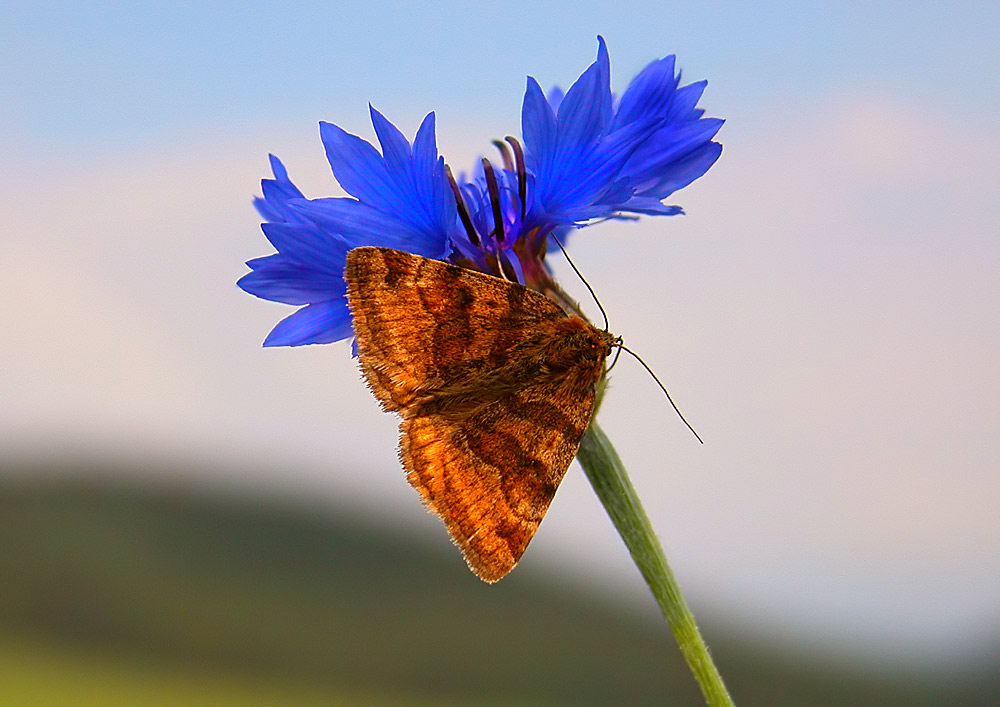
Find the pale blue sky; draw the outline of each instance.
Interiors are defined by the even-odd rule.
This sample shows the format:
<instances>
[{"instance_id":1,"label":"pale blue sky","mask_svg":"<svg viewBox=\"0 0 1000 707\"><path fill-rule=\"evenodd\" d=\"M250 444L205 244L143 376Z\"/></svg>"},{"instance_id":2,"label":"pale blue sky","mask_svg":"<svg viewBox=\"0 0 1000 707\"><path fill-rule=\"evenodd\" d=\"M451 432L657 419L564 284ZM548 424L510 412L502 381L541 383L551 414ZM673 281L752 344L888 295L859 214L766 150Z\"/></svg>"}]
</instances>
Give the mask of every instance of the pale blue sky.
<instances>
[{"instance_id":1,"label":"pale blue sky","mask_svg":"<svg viewBox=\"0 0 1000 707\"><path fill-rule=\"evenodd\" d=\"M824 3L466 2L151 3L109 2L30 3L14 1L0 4L0 124L17 153L52 150L65 157L85 157L95 151L135 148L152 141L176 141L226 125L293 120L301 116L364 125L364 105L370 100L386 113L414 124L422 113L434 108L445 126L470 115L492 115L515 131L524 76L534 72L543 84L569 82L594 55L596 33L609 41L616 78L622 83L651 58L673 52L692 81L708 76L711 86L705 102L715 114L772 120L776 131L796 120L796 109L820 96L859 86L938 106L943 112L998 113L997 33L1000 28L1000 5L994 2L934 3Z\"/></svg>"}]
</instances>

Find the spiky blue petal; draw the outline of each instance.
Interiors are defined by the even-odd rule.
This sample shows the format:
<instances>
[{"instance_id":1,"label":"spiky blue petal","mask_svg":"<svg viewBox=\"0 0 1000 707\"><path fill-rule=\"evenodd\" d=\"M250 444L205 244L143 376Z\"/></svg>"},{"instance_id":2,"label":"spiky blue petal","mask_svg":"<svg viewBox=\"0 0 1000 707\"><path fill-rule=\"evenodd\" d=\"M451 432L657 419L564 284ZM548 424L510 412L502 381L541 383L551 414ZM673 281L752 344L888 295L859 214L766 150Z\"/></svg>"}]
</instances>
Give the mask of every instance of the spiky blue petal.
<instances>
[{"instance_id":1,"label":"spiky blue petal","mask_svg":"<svg viewBox=\"0 0 1000 707\"><path fill-rule=\"evenodd\" d=\"M342 297L332 300L309 304L279 322L270 333L262 344L266 347L283 346L295 346L314 343L319 344L329 343L349 337L352 333L352 326L346 298Z\"/></svg>"},{"instance_id":2,"label":"spiky blue petal","mask_svg":"<svg viewBox=\"0 0 1000 707\"><path fill-rule=\"evenodd\" d=\"M266 221L260 227L277 253L247 262L251 271L237 282L242 289L261 298L304 307L281 321L266 338L264 346L293 346L336 341L352 335L343 274L348 250L359 245L384 245L440 259L447 253L456 219L454 199L444 175L443 159L437 155L433 113L425 117L412 144L383 116L371 108L372 121L382 150L330 123L321 123L321 134L334 175L352 198L309 200L294 186L279 159L270 157L274 179L262 181L262 196L253 202Z\"/></svg>"},{"instance_id":3,"label":"spiky blue petal","mask_svg":"<svg viewBox=\"0 0 1000 707\"><path fill-rule=\"evenodd\" d=\"M455 201L445 178L444 159L438 156L434 134L434 113L427 114L419 129L412 147L403 135L375 109L370 108L371 117L382 150L381 154L368 142L329 123L320 123L321 136L332 170L339 183L354 199L299 200L291 202L301 215L338 232L352 245L384 245L439 259L449 250L448 241L456 226Z\"/></svg>"},{"instance_id":4,"label":"spiky blue petal","mask_svg":"<svg viewBox=\"0 0 1000 707\"><path fill-rule=\"evenodd\" d=\"M527 79L521 117L526 175L522 183L511 169L497 171L498 193L490 196L482 170L474 170L472 180L461 187L476 233L474 238L459 237L455 243L455 261L497 274L496 257L505 258L523 283L545 290L548 273L543 261L551 234L565 239L570 229L607 218L628 218L631 213L658 216L683 214L681 207L661 203L664 198L702 175L720 155L721 145L711 141L724 121L702 118L703 111L696 107L706 85L702 81L680 88L674 55L652 62L633 80L616 104L610 86L610 65L606 43L599 36L597 58L565 93L555 87L547 96L533 77ZM499 230L494 222L494 201L499 205L503 221ZM526 193L522 204L518 194L523 189Z\"/></svg>"},{"instance_id":5,"label":"spiky blue petal","mask_svg":"<svg viewBox=\"0 0 1000 707\"><path fill-rule=\"evenodd\" d=\"M529 77L522 110L522 127L528 166L536 179L534 209L525 222L526 229L550 229L570 223L579 225L590 219L612 217L629 211L661 216L681 213L680 209L655 203L702 175L720 154L721 146L711 141L724 121L700 118L703 112L695 107L704 90L706 81L680 87L673 55L650 63L630 84L615 106L610 89L608 52L604 40L600 37L597 59L564 94L555 89L547 100L537 82Z\"/></svg>"}]
</instances>

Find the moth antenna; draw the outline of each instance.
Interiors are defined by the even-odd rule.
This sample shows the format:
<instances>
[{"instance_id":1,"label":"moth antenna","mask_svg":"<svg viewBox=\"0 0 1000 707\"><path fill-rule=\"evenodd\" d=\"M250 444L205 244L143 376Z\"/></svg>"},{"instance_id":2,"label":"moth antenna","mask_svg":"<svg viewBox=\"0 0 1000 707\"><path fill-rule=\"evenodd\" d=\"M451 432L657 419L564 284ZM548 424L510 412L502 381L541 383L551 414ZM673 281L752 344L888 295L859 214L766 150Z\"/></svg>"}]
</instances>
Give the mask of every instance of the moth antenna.
<instances>
[{"instance_id":1,"label":"moth antenna","mask_svg":"<svg viewBox=\"0 0 1000 707\"><path fill-rule=\"evenodd\" d=\"M649 366L643 360L639 355L629 349L619 340L617 343L620 351L623 350L633 356L646 370L662 390L676 413L701 444L705 443L690 423L688 422L674 402L666 388Z\"/></svg>"},{"instance_id":2,"label":"moth antenna","mask_svg":"<svg viewBox=\"0 0 1000 707\"><path fill-rule=\"evenodd\" d=\"M598 299L594 290L575 265L559 240L553 233L549 235L556 243L562 252L567 261L588 290L599 309L604 320L604 329L607 333L609 329L609 321L606 312Z\"/></svg>"},{"instance_id":3,"label":"moth antenna","mask_svg":"<svg viewBox=\"0 0 1000 707\"><path fill-rule=\"evenodd\" d=\"M618 337L615 343L617 349L613 360L610 366L607 368L605 373L609 373L614 368L617 363L621 353L622 348L621 345L621 337Z\"/></svg>"}]
</instances>

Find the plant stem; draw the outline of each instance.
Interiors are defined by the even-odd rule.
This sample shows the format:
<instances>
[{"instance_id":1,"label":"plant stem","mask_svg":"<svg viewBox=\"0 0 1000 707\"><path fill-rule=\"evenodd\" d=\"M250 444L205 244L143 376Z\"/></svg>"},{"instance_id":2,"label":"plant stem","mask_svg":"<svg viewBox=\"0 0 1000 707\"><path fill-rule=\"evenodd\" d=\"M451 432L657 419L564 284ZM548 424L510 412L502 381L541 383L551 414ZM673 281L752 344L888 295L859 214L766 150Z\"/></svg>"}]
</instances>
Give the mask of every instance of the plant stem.
<instances>
[{"instance_id":1,"label":"plant stem","mask_svg":"<svg viewBox=\"0 0 1000 707\"><path fill-rule=\"evenodd\" d=\"M732 700L714 663L665 557L664 553L616 451L594 420L584 435L577 457L600 500L607 511L647 584L651 590L674 635L680 649L708 704L712 707L733 705Z\"/></svg>"}]
</instances>

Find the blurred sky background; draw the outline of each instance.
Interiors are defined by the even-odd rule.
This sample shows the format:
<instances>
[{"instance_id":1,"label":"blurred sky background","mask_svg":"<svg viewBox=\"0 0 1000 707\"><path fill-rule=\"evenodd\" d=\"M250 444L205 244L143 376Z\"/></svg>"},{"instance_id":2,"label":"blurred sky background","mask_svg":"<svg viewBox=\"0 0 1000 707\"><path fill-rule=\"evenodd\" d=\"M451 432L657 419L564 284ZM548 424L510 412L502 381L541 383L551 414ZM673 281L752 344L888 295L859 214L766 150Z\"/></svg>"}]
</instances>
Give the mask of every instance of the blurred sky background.
<instances>
[{"instance_id":1,"label":"blurred sky background","mask_svg":"<svg viewBox=\"0 0 1000 707\"><path fill-rule=\"evenodd\" d=\"M725 120L722 158L706 176L667 201L685 206L687 216L598 225L573 239L572 255L601 298L615 331L655 369L707 443L699 446L640 367L625 357L616 368L600 420L624 459L693 605L828 649L902 663L948 667L976 654L1000 634L1000 140L1000 5L994 2L932 3L379 2L361 3L1 3L0 12L0 188L4 218L0 267L5 299L0 314L0 455L9 459L171 459L200 462L214 477L167 479L173 484L254 486L343 502L448 543L439 521L425 513L397 466L395 418L381 413L359 378L348 344L263 350L262 338L291 308L254 299L236 288L245 260L270 252L251 204L274 151L309 198L340 194L326 164L316 124L325 119L370 139L369 101L411 137L425 113L436 110L440 150L457 169L467 168L494 138L517 133L525 76L566 87L594 60L599 32L608 40L616 92L648 61L674 52L688 81L710 80L701 107ZM644 612L654 605L584 477L574 465L522 564L546 567L596 588L615 588ZM586 304L585 290L560 263L561 280Z\"/></svg>"}]
</instances>

